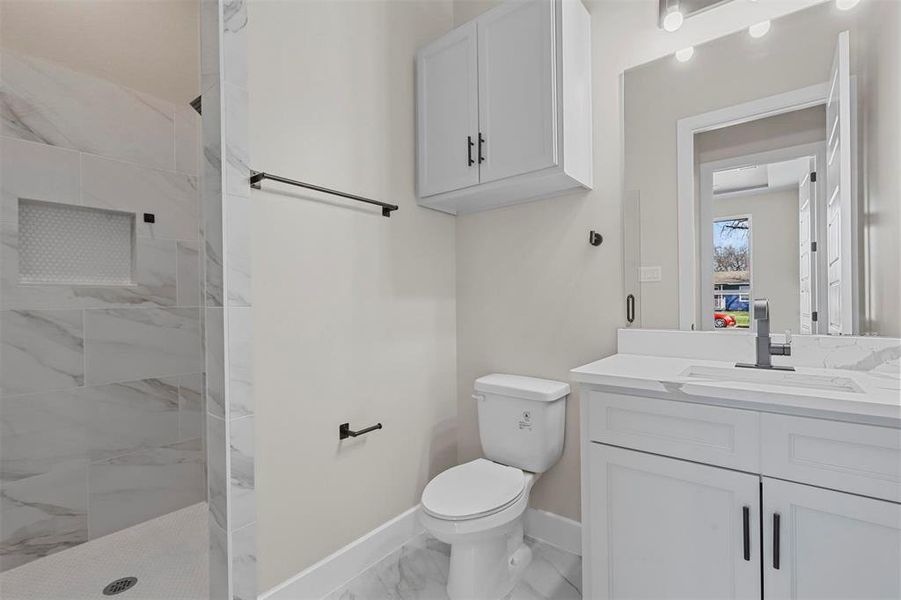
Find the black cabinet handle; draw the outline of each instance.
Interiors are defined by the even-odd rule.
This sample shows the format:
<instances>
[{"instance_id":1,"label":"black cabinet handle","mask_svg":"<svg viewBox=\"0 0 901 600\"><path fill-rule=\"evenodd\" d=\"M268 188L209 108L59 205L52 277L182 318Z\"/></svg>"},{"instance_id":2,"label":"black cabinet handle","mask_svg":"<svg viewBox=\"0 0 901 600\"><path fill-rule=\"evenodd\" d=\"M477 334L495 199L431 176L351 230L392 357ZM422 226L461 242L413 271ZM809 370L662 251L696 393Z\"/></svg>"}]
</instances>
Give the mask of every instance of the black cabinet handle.
<instances>
[{"instance_id":1,"label":"black cabinet handle","mask_svg":"<svg viewBox=\"0 0 901 600\"><path fill-rule=\"evenodd\" d=\"M780 570L780 535L781 537L780 524L781 518L779 513L773 513L773 569Z\"/></svg>"},{"instance_id":2,"label":"black cabinet handle","mask_svg":"<svg viewBox=\"0 0 901 600\"><path fill-rule=\"evenodd\" d=\"M486 159L483 155L483 144L487 143L481 132L479 132L478 139L478 162L481 164Z\"/></svg>"},{"instance_id":3,"label":"black cabinet handle","mask_svg":"<svg viewBox=\"0 0 901 600\"><path fill-rule=\"evenodd\" d=\"M632 294L628 294L626 300L626 315L628 323L633 323L635 318L635 296Z\"/></svg>"},{"instance_id":4,"label":"black cabinet handle","mask_svg":"<svg viewBox=\"0 0 901 600\"><path fill-rule=\"evenodd\" d=\"M750 507L744 505L743 509L743 548L744 560L750 561Z\"/></svg>"},{"instance_id":5,"label":"black cabinet handle","mask_svg":"<svg viewBox=\"0 0 901 600\"><path fill-rule=\"evenodd\" d=\"M468 166L472 166L475 162L472 156L472 152L474 144L471 136L467 136L467 141L468 147L467 151L468 161Z\"/></svg>"}]
</instances>

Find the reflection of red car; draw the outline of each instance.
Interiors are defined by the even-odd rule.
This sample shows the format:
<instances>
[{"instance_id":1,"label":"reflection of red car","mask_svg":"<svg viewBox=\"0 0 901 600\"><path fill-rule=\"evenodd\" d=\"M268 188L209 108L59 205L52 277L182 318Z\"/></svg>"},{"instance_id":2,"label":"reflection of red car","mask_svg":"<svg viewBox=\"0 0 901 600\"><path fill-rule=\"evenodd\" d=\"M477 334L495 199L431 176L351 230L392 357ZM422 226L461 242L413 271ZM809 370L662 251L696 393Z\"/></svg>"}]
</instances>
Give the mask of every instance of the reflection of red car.
<instances>
[{"instance_id":1,"label":"reflection of red car","mask_svg":"<svg viewBox=\"0 0 901 600\"><path fill-rule=\"evenodd\" d=\"M736 327L736 322L735 318L730 315L723 313L716 312L714 315L714 324L716 328L732 327Z\"/></svg>"}]
</instances>

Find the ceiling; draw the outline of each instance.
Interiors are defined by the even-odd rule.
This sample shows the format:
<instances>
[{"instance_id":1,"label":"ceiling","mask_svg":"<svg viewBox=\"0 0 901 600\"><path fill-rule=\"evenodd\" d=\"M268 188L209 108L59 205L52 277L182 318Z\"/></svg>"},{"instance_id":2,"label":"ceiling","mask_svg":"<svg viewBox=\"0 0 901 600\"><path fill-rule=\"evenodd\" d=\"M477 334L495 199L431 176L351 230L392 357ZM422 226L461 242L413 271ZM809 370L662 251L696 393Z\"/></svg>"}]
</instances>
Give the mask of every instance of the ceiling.
<instances>
[{"instance_id":1,"label":"ceiling","mask_svg":"<svg viewBox=\"0 0 901 600\"><path fill-rule=\"evenodd\" d=\"M796 159L773 163L757 165L751 165L718 171L713 174L713 189L714 195L732 194L738 192L756 192L769 191L788 187L797 186L809 169L809 156Z\"/></svg>"}]
</instances>

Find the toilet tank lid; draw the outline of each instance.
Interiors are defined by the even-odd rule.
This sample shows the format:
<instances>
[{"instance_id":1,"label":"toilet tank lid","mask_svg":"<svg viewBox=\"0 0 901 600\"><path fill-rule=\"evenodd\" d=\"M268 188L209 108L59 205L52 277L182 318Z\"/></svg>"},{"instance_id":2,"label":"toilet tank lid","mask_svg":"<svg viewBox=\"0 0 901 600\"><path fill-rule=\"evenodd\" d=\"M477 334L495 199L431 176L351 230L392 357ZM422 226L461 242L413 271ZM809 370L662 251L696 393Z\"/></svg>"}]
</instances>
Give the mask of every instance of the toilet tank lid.
<instances>
[{"instance_id":1,"label":"toilet tank lid","mask_svg":"<svg viewBox=\"0 0 901 600\"><path fill-rule=\"evenodd\" d=\"M475 381L474 388L476 392L489 393L537 401L552 401L560 399L570 393L570 387L568 383L531 377L505 374L491 374L479 378Z\"/></svg>"}]
</instances>

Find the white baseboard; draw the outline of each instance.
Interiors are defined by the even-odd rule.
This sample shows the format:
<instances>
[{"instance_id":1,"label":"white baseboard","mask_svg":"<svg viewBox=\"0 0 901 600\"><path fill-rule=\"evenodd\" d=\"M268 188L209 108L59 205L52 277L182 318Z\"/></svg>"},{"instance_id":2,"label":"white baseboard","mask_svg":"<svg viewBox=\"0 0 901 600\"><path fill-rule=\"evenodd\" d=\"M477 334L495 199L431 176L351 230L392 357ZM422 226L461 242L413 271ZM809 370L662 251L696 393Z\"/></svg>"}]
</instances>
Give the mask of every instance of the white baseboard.
<instances>
[{"instance_id":1,"label":"white baseboard","mask_svg":"<svg viewBox=\"0 0 901 600\"><path fill-rule=\"evenodd\" d=\"M418 505L382 525L284 582L260 595L258 600L319 600L425 531L418 516L419 510Z\"/></svg>"},{"instance_id":2,"label":"white baseboard","mask_svg":"<svg viewBox=\"0 0 901 600\"><path fill-rule=\"evenodd\" d=\"M549 544L567 552L581 556L582 552L581 529L581 523L553 513L528 507L525 516L524 530L526 535Z\"/></svg>"},{"instance_id":3,"label":"white baseboard","mask_svg":"<svg viewBox=\"0 0 901 600\"><path fill-rule=\"evenodd\" d=\"M258 600L319 600L349 581L424 531L419 516L419 506L417 505L275 587L260 595ZM525 534L568 552L581 555L581 525L577 522L550 512L529 508L525 515L524 526Z\"/></svg>"}]
</instances>

